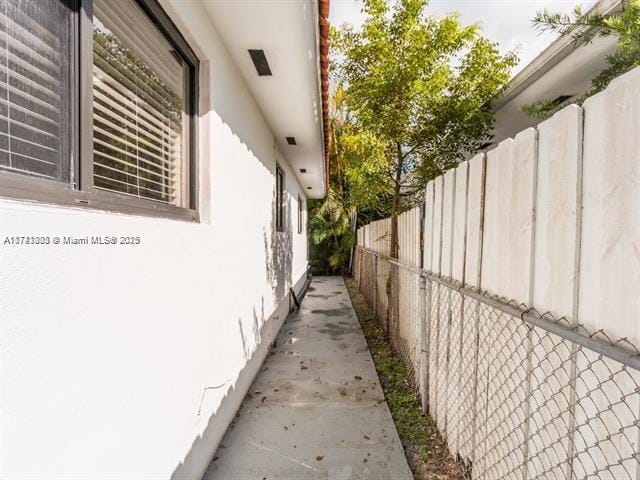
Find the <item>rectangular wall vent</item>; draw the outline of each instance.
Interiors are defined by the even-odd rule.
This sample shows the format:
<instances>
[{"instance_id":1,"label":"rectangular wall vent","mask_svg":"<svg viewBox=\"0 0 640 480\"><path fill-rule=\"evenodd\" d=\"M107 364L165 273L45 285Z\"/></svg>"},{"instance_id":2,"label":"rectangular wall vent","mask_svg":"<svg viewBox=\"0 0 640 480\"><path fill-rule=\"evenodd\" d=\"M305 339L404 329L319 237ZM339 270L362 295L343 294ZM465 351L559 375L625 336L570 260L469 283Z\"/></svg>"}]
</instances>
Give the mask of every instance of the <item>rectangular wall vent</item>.
<instances>
[{"instance_id":1,"label":"rectangular wall vent","mask_svg":"<svg viewBox=\"0 0 640 480\"><path fill-rule=\"evenodd\" d=\"M259 76L271 76L272 74L270 67L265 54L264 50L260 49L249 49L248 51Z\"/></svg>"},{"instance_id":2,"label":"rectangular wall vent","mask_svg":"<svg viewBox=\"0 0 640 480\"><path fill-rule=\"evenodd\" d=\"M308 171L304 168L300 168L300 172L302 173L306 173Z\"/></svg>"},{"instance_id":3,"label":"rectangular wall vent","mask_svg":"<svg viewBox=\"0 0 640 480\"><path fill-rule=\"evenodd\" d=\"M289 145L297 145L295 137L289 136L288 137L287 135L286 140Z\"/></svg>"}]
</instances>

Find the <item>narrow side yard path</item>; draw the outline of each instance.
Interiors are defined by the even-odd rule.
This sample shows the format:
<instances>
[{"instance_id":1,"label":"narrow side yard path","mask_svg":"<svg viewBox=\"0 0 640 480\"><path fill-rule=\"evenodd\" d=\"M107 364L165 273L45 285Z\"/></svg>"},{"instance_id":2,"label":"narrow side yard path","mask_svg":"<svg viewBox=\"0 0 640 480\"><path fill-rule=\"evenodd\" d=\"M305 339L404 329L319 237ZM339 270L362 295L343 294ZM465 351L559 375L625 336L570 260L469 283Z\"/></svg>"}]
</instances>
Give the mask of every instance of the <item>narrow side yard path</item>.
<instances>
[{"instance_id":1,"label":"narrow side yard path","mask_svg":"<svg viewBox=\"0 0 640 480\"><path fill-rule=\"evenodd\" d=\"M364 337L342 278L338 277L315 277L299 311L287 319L277 339L276 345L254 382L234 422L227 432L215 457L204 476L204 480L233 480L314 479L342 480L359 479L409 480L413 478L390 414Z\"/></svg>"}]
</instances>

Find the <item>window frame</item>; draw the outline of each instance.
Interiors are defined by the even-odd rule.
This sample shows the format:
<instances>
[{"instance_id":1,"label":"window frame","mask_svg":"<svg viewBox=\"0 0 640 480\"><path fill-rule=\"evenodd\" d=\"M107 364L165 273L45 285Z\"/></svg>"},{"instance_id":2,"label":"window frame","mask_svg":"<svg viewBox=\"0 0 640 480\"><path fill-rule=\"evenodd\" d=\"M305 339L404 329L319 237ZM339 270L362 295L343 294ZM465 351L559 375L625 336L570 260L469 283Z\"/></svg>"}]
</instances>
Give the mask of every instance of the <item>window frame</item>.
<instances>
[{"instance_id":1,"label":"window frame","mask_svg":"<svg viewBox=\"0 0 640 480\"><path fill-rule=\"evenodd\" d=\"M303 203L302 197L301 196L299 192L298 194L298 234L302 234L303 232L304 211L302 207Z\"/></svg>"},{"instance_id":2,"label":"window frame","mask_svg":"<svg viewBox=\"0 0 640 480\"><path fill-rule=\"evenodd\" d=\"M275 223L276 231L281 233L285 231L285 201L284 201L286 189L286 179L285 172L278 163L276 163L275 186L276 193L275 194Z\"/></svg>"},{"instance_id":3,"label":"window frame","mask_svg":"<svg viewBox=\"0 0 640 480\"><path fill-rule=\"evenodd\" d=\"M186 63L189 71L189 79L186 90L189 121L189 151L187 157L189 176L187 196L189 207L182 207L95 187L93 180L94 171L93 166L93 0L69 0L72 9L71 20L70 89L71 93L69 149L70 155L70 173L69 184L0 169L0 197L66 206L78 206L92 209L192 221L198 221L198 108L199 60L171 19L156 0L132 0L138 5Z\"/></svg>"}]
</instances>

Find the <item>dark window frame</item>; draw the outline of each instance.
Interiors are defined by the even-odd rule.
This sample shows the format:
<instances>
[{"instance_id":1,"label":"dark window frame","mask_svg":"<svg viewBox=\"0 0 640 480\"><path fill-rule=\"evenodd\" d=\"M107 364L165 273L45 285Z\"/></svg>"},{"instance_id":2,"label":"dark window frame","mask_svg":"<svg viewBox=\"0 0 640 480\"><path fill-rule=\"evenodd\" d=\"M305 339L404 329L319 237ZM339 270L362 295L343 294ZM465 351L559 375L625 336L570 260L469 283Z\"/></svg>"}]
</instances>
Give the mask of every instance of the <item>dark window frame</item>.
<instances>
[{"instance_id":1,"label":"dark window frame","mask_svg":"<svg viewBox=\"0 0 640 480\"><path fill-rule=\"evenodd\" d=\"M301 196L299 192L298 195L298 234L302 234L303 232L304 214L303 205L303 201Z\"/></svg>"},{"instance_id":2,"label":"dark window frame","mask_svg":"<svg viewBox=\"0 0 640 480\"><path fill-rule=\"evenodd\" d=\"M189 153L185 160L189 162L188 207L177 206L94 187L93 176L93 0L68 0L72 9L71 72L70 84L71 94L71 110L69 143L70 161L70 176L69 183L34 177L30 175L0 170L0 197L58 205L86 207L92 209L193 221L198 221L198 151L198 138L197 134L199 61L195 54L168 15L156 0L134 0L186 63L189 70L189 80L186 90L189 120Z\"/></svg>"},{"instance_id":3,"label":"dark window frame","mask_svg":"<svg viewBox=\"0 0 640 480\"><path fill-rule=\"evenodd\" d=\"M285 228L285 200L284 202L286 191L286 178L285 173L278 163L276 163L275 186L276 190L275 197L275 220L276 232L284 232Z\"/></svg>"}]
</instances>

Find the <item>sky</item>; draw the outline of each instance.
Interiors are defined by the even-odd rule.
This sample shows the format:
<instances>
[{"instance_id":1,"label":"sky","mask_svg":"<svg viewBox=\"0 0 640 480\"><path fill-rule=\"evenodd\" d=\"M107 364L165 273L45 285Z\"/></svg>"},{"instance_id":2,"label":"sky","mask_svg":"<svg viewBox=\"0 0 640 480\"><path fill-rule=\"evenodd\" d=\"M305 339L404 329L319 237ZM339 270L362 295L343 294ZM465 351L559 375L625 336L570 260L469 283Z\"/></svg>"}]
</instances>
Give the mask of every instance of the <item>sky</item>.
<instances>
[{"instance_id":1,"label":"sky","mask_svg":"<svg viewBox=\"0 0 640 480\"><path fill-rule=\"evenodd\" d=\"M536 12L546 7L553 11L570 12L577 5L581 5L585 10L596 4L595 0L456 0L430 0L427 12L437 15L442 15L452 11L459 11L464 24L479 23L482 27L485 36L499 44L501 52L516 51L521 61L512 73L515 74L530 62L555 38L554 34L548 32L541 34L532 27L531 20ZM331 0L330 22L334 27L348 22L356 27L362 24L361 4L360 0Z\"/></svg>"}]
</instances>

